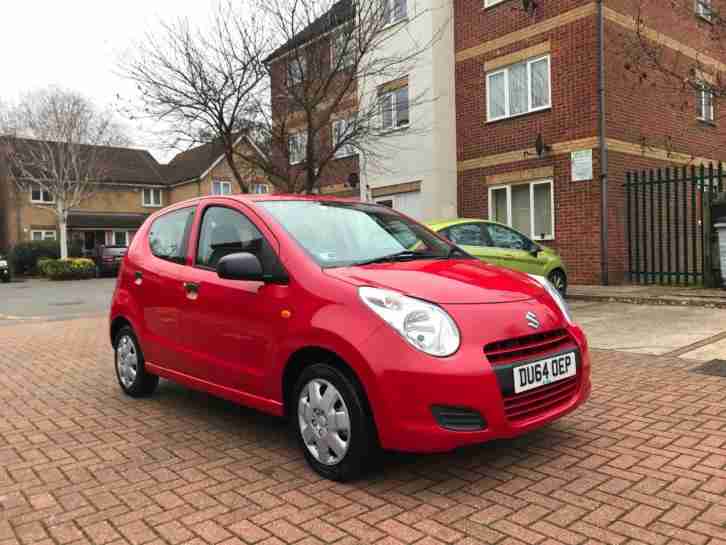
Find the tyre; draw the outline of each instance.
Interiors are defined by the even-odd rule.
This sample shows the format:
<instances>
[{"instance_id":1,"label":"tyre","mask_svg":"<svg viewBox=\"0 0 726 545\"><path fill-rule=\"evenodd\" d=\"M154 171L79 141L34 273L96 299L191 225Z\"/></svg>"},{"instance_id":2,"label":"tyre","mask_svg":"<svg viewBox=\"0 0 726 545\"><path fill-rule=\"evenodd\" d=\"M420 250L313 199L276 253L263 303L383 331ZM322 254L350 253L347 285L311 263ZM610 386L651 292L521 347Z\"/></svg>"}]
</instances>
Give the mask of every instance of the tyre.
<instances>
[{"instance_id":1,"label":"tyre","mask_svg":"<svg viewBox=\"0 0 726 545\"><path fill-rule=\"evenodd\" d=\"M125 326L117 333L115 341L115 368L118 381L124 393L134 398L150 396L155 390L159 380L158 376L148 373L145 368L143 355L140 349L138 341L131 327Z\"/></svg>"},{"instance_id":2,"label":"tyre","mask_svg":"<svg viewBox=\"0 0 726 545\"><path fill-rule=\"evenodd\" d=\"M549 274L548 279L553 286L558 290L563 297L567 296L566 295L567 289L567 279L566 275L564 271L560 269L555 269Z\"/></svg>"},{"instance_id":3,"label":"tyre","mask_svg":"<svg viewBox=\"0 0 726 545\"><path fill-rule=\"evenodd\" d=\"M367 461L376 459L379 450L374 423L361 387L338 369L330 364L314 364L304 369L294 387L294 396L291 400L291 424L307 461L316 472L326 478L341 482L356 479L367 467Z\"/></svg>"}]
</instances>

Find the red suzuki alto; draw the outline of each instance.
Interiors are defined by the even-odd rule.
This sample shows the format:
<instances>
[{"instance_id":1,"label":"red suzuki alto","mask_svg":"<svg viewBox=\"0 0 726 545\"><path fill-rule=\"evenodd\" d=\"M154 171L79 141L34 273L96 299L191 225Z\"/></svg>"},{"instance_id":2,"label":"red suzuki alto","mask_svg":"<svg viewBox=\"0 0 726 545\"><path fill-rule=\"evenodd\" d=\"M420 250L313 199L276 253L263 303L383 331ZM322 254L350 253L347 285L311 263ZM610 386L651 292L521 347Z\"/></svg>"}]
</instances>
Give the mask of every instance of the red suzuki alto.
<instances>
[{"instance_id":1,"label":"red suzuki alto","mask_svg":"<svg viewBox=\"0 0 726 545\"><path fill-rule=\"evenodd\" d=\"M176 204L152 215L137 233L122 265L113 299L109 324L117 375L122 391L135 398L152 394L161 377L273 414L288 417L309 464L324 477L343 481L357 476L379 448L403 451L433 452L522 434L561 417L585 401L590 391L590 362L585 335L573 321L562 297L545 279L486 265L412 220L384 206L330 198L264 195L205 197Z\"/></svg>"}]
</instances>

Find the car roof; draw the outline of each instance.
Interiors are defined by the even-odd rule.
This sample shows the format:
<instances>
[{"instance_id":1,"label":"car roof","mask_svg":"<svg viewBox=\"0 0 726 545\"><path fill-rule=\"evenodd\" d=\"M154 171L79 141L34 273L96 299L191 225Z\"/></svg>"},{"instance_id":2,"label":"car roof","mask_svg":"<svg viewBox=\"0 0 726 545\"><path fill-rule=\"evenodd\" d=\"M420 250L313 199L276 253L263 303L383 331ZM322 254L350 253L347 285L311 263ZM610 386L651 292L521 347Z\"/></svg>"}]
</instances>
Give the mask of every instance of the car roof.
<instances>
[{"instance_id":1,"label":"car roof","mask_svg":"<svg viewBox=\"0 0 726 545\"><path fill-rule=\"evenodd\" d=\"M425 222L426 225L435 230L442 229L456 225L468 223L477 223L496 224L500 224L494 221L481 219L482 218L457 218L455 219L445 220L431 221Z\"/></svg>"}]
</instances>

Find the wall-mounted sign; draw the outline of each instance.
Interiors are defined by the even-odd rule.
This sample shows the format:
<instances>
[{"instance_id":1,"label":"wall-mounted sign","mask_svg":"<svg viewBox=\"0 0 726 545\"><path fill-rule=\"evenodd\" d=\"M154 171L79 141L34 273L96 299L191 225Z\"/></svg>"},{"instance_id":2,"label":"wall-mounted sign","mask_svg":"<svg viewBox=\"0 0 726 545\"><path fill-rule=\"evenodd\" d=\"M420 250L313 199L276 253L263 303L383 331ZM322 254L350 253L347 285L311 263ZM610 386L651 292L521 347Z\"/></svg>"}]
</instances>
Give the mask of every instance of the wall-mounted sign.
<instances>
[{"instance_id":1,"label":"wall-mounted sign","mask_svg":"<svg viewBox=\"0 0 726 545\"><path fill-rule=\"evenodd\" d=\"M571 152L571 182L583 181L592 180L593 176L593 162L592 149L580 150Z\"/></svg>"}]
</instances>

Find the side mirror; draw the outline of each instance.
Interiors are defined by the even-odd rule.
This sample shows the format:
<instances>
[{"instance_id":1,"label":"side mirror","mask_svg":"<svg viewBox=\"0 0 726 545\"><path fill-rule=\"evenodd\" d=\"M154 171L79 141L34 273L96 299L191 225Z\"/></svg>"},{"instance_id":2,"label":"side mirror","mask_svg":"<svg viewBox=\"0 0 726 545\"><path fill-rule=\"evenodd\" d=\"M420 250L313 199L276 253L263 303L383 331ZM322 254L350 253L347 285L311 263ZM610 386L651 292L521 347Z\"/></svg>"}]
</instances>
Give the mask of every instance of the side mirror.
<instances>
[{"instance_id":1,"label":"side mirror","mask_svg":"<svg viewBox=\"0 0 726 545\"><path fill-rule=\"evenodd\" d=\"M240 252L227 255L220 259L217 265L217 273L220 278L234 280L259 281L263 281L263 272L261 262L255 255L245 252Z\"/></svg>"},{"instance_id":2,"label":"side mirror","mask_svg":"<svg viewBox=\"0 0 726 545\"><path fill-rule=\"evenodd\" d=\"M541 248L538 244L534 243L530 246L530 253L533 257L537 257L541 250Z\"/></svg>"}]
</instances>

